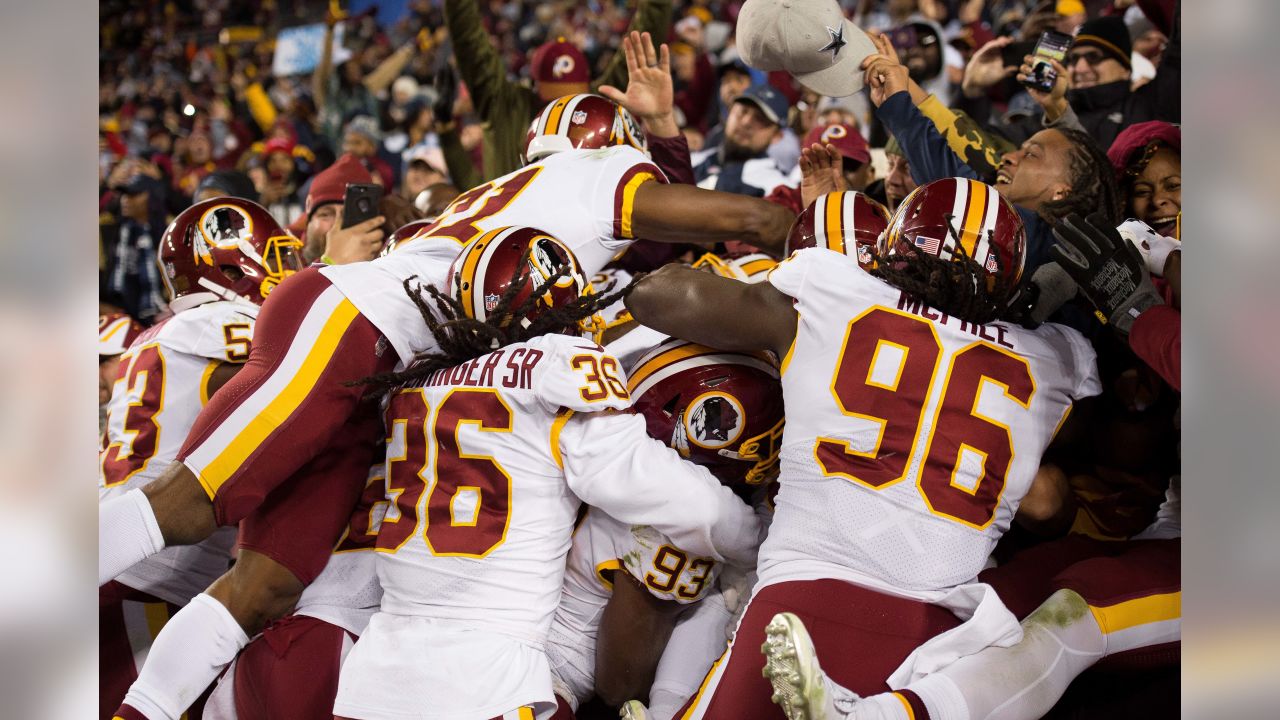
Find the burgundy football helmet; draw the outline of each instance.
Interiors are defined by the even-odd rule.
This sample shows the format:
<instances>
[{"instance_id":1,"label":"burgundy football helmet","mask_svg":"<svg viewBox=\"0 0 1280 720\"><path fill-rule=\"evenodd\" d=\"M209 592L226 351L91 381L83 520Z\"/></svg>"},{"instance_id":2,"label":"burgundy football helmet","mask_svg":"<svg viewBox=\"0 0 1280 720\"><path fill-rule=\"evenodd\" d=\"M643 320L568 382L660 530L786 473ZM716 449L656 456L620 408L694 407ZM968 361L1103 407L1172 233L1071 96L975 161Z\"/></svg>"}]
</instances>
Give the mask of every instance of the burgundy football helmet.
<instances>
[{"instance_id":1,"label":"burgundy football helmet","mask_svg":"<svg viewBox=\"0 0 1280 720\"><path fill-rule=\"evenodd\" d=\"M145 329L145 328L125 313L105 313L99 315L99 334L98 345L100 358L119 355L125 352Z\"/></svg>"},{"instance_id":2,"label":"burgundy football helmet","mask_svg":"<svg viewBox=\"0 0 1280 720\"><path fill-rule=\"evenodd\" d=\"M592 94L577 94L564 96L548 104L529 127L524 150L525 163L536 162L554 153L571 149L591 149L622 145L629 145L648 155L647 141L639 124L627 110L604 97Z\"/></svg>"},{"instance_id":3,"label":"burgundy football helmet","mask_svg":"<svg viewBox=\"0 0 1280 720\"><path fill-rule=\"evenodd\" d=\"M641 358L629 374L629 388L635 410L645 418L649 435L669 445L684 457L707 468L726 486L759 485L773 478L778 465L784 420L782 389L777 368L766 355L721 351L671 338Z\"/></svg>"},{"instance_id":4,"label":"burgundy football helmet","mask_svg":"<svg viewBox=\"0 0 1280 720\"><path fill-rule=\"evenodd\" d=\"M1021 218L1011 204L997 193L994 187L977 181L963 178L945 178L920 186L905 198L894 215L880 247L880 254L887 257L910 252L911 245L927 254L950 259L958 243L970 257L982 267L991 287L998 275L1003 275L1010 289L1015 288L1021 279L1026 259L1026 234Z\"/></svg>"},{"instance_id":5,"label":"burgundy football helmet","mask_svg":"<svg viewBox=\"0 0 1280 720\"><path fill-rule=\"evenodd\" d=\"M400 227L389 236L380 252L380 256L386 256L396 251L401 245L414 238L422 231L433 224L433 221L424 219L412 221Z\"/></svg>"},{"instance_id":6,"label":"burgundy football helmet","mask_svg":"<svg viewBox=\"0 0 1280 720\"><path fill-rule=\"evenodd\" d=\"M523 304L537 288L559 273L561 277L537 299L531 310L517 320L526 328L540 315L554 308L565 306L591 291L590 286L571 250L550 234L529 227L507 226L486 232L465 245L449 269L447 283L453 296L461 304L466 316L485 323L515 279L522 286L514 295L511 305L513 309ZM595 329L588 323L579 323L585 332ZM521 269L520 264L527 254L527 265ZM521 280L516 277L519 268Z\"/></svg>"},{"instance_id":7,"label":"burgundy football helmet","mask_svg":"<svg viewBox=\"0 0 1280 720\"><path fill-rule=\"evenodd\" d=\"M890 217L885 207L865 194L854 191L838 191L821 196L798 216L790 231L786 242L785 255L789 256L798 250L811 247L823 247L846 255L855 259L864 270L873 268L873 256L881 236L889 225Z\"/></svg>"},{"instance_id":8,"label":"burgundy football helmet","mask_svg":"<svg viewBox=\"0 0 1280 720\"><path fill-rule=\"evenodd\" d=\"M162 279L170 297L169 307L176 313L212 300L226 300L259 305L279 282L301 269L301 241L287 234L265 208L251 201L233 197L220 197L197 203L180 213L167 228L160 242L158 262Z\"/></svg>"}]
</instances>

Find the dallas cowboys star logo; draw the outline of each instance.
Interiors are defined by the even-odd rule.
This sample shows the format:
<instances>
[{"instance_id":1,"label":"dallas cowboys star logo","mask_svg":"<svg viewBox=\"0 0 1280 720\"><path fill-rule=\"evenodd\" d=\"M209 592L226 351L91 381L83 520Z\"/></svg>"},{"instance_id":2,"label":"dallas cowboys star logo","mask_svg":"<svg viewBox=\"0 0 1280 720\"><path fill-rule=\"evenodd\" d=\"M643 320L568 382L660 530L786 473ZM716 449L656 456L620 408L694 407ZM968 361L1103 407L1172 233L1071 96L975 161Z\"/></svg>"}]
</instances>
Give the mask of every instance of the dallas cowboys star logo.
<instances>
[{"instance_id":1,"label":"dallas cowboys star logo","mask_svg":"<svg viewBox=\"0 0 1280 720\"><path fill-rule=\"evenodd\" d=\"M843 38L843 24L837 29L829 27L825 27L831 37L830 42L818 50L821 52L832 51L832 65L837 61L839 51L848 43Z\"/></svg>"}]
</instances>

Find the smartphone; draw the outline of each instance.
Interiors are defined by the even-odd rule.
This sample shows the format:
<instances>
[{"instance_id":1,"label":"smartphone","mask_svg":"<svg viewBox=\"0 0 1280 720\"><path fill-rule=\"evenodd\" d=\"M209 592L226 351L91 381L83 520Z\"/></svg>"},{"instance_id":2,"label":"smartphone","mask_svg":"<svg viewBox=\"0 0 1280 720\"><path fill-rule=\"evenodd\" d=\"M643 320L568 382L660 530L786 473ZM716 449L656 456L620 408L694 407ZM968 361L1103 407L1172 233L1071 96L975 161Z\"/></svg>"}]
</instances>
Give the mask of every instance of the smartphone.
<instances>
[{"instance_id":1,"label":"smartphone","mask_svg":"<svg viewBox=\"0 0 1280 720\"><path fill-rule=\"evenodd\" d=\"M1052 30L1047 30L1042 33L1034 48L1031 73L1023 83L1025 86L1045 92L1051 92L1057 79L1057 73L1049 60L1052 59L1062 63L1074 40L1072 36Z\"/></svg>"},{"instance_id":2,"label":"smartphone","mask_svg":"<svg viewBox=\"0 0 1280 720\"><path fill-rule=\"evenodd\" d=\"M344 197L343 210L343 227L350 227L376 217L380 214L379 207L383 194L383 188L375 184L347 184Z\"/></svg>"}]
</instances>

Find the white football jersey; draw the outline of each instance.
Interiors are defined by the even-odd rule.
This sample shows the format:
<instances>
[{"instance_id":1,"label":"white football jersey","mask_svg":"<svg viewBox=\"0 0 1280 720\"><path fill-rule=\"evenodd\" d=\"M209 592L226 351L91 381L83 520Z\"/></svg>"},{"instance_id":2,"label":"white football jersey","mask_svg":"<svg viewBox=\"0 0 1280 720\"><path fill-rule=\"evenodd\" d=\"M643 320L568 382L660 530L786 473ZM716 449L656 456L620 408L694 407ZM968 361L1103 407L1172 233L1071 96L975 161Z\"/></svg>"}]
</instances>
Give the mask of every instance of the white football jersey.
<instances>
[{"instance_id":1,"label":"white football jersey","mask_svg":"<svg viewBox=\"0 0 1280 720\"><path fill-rule=\"evenodd\" d=\"M769 282L794 300L800 318L795 343L781 365L787 419L781 455L781 481L772 528L760 552L762 585L790 579L835 578L905 594L928 593L974 580L1034 479L1044 451L1076 399L1101 392L1093 349L1077 331L1049 323L1033 331L999 321L978 327L931 309L862 270L853 259L822 248L801 250L770 273Z\"/></svg>"},{"instance_id":2,"label":"white football jersey","mask_svg":"<svg viewBox=\"0 0 1280 720\"><path fill-rule=\"evenodd\" d=\"M107 409L108 417L100 454L99 496L100 502L146 484L159 477L176 456L202 407L207 403L207 384L214 369L223 362L242 363L248 358L258 306L217 300L190 308L145 331L121 357L120 368ZM177 604L184 604L226 571L236 531L234 527L221 529L197 545L167 548L127 570L116 578L123 584Z\"/></svg>"},{"instance_id":3,"label":"white football jersey","mask_svg":"<svg viewBox=\"0 0 1280 720\"><path fill-rule=\"evenodd\" d=\"M641 417L605 411L629 408L625 375L616 360L588 340L549 334L506 347L452 369L438 372L422 386L397 392L388 408L387 495L396 501L388 506L379 531L379 576L384 589L382 611L460 621L541 641L559 598L564 562L580 499L627 521L658 526L692 554L719 557L708 528L699 524L718 514L742 520L741 528L715 527L716 532L734 533L732 552L750 556L750 537L759 527L749 508L705 471L646 435ZM702 503L691 522L688 514L664 506L690 502ZM424 448L430 452L425 469L422 462Z\"/></svg>"},{"instance_id":4,"label":"white football jersey","mask_svg":"<svg viewBox=\"0 0 1280 720\"><path fill-rule=\"evenodd\" d=\"M383 590L382 604L344 666L334 713L371 717L490 717L529 704L554 704L544 642L559 599L574 520L581 501L597 506L623 522L650 525L692 554L753 564L760 525L750 509L702 468L682 460L676 452L646 435L643 418L630 413L625 377L616 360L588 341L564 335L548 335L505 347L453 368L438 371L418 386L394 393L388 403L387 505L377 536L377 571Z\"/></svg>"},{"instance_id":5,"label":"white football jersey","mask_svg":"<svg viewBox=\"0 0 1280 720\"><path fill-rule=\"evenodd\" d=\"M574 532L566 566L564 585L551 627L547 649L553 671L574 709L593 694L597 630L605 607L612 594L614 578L619 571L626 571L657 598L684 604L700 601L714 588L720 565L714 559L689 554L676 547L662 534L647 526L623 524L598 509L590 509Z\"/></svg>"},{"instance_id":6,"label":"white football jersey","mask_svg":"<svg viewBox=\"0 0 1280 720\"><path fill-rule=\"evenodd\" d=\"M394 253L370 261L323 267L320 271L356 308L362 315L382 333L400 359L397 371L409 364L417 353L433 351L438 347L418 308L405 289L406 281L414 291L426 296L425 285L432 285L444 291L448 270L462 246L446 237L430 241L417 241L398 247Z\"/></svg>"},{"instance_id":7,"label":"white football jersey","mask_svg":"<svg viewBox=\"0 0 1280 720\"><path fill-rule=\"evenodd\" d=\"M626 145L602 149L565 151L467 191L458 196L423 235L401 245L392 254L369 262L323 268L322 272L388 340L399 356L403 368L417 353L434 350L436 345L418 310L402 286L407 279L416 278L415 283L432 284L443 291L448 268L463 244L484 232L504 226L525 226L539 229L556 237L573 251L585 276L594 275L634 239L630 220L636 188L649 181L665 182L665 176L642 153Z\"/></svg>"},{"instance_id":8,"label":"white football jersey","mask_svg":"<svg viewBox=\"0 0 1280 720\"><path fill-rule=\"evenodd\" d=\"M454 238L463 244L483 232L506 226L528 226L553 235L573 251L585 276L592 277L633 241L632 215L635 191L649 181L667 182L665 176L643 153L629 146L613 146L608 148L563 151L465 192L457 197L424 236Z\"/></svg>"}]
</instances>

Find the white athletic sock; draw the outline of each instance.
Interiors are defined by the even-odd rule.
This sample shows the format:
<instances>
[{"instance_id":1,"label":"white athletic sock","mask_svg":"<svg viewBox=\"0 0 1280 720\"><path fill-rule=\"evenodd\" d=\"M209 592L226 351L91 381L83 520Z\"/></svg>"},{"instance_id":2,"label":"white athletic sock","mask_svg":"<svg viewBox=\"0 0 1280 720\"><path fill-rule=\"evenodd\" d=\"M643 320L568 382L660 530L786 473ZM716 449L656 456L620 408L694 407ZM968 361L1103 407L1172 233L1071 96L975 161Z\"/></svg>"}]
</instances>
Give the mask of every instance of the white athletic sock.
<instances>
[{"instance_id":1,"label":"white athletic sock","mask_svg":"<svg viewBox=\"0 0 1280 720\"><path fill-rule=\"evenodd\" d=\"M902 702L894 694L886 693L863 698L834 682L828 675L824 679L827 691L826 695L827 705L821 717L825 720L911 720Z\"/></svg>"},{"instance_id":2,"label":"white athletic sock","mask_svg":"<svg viewBox=\"0 0 1280 720\"><path fill-rule=\"evenodd\" d=\"M164 539L153 511L147 498L140 488L135 488L116 498L101 504L99 508L99 586L110 581L132 566L158 552L165 547Z\"/></svg>"},{"instance_id":3,"label":"white athletic sock","mask_svg":"<svg viewBox=\"0 0 1280 720\"><path fill-rule=\"evenodd\" d=\"M128 691L124 702L152 720L177 720L235 657L250 639L224 606L209 595L201 593L170 619L154 642L138 678Z\"/></svg>"},{"instance_id":4,"label":"white athletic sock","mask_svg":"<svg viewBox=\"0 0 1280 720\"><path fill-rule=\"evenodd\" d=\"M932 720L1033 720L1046 714L1060 698L1072 680L1105 655L1106 641L1084 599L1077 593L1065 589L1057 592L1022 622L1024 636L1022 641L1010 647L989 647L973 655L963 658L909 686L925 703Z\"/></svg>"}]
</instances>

